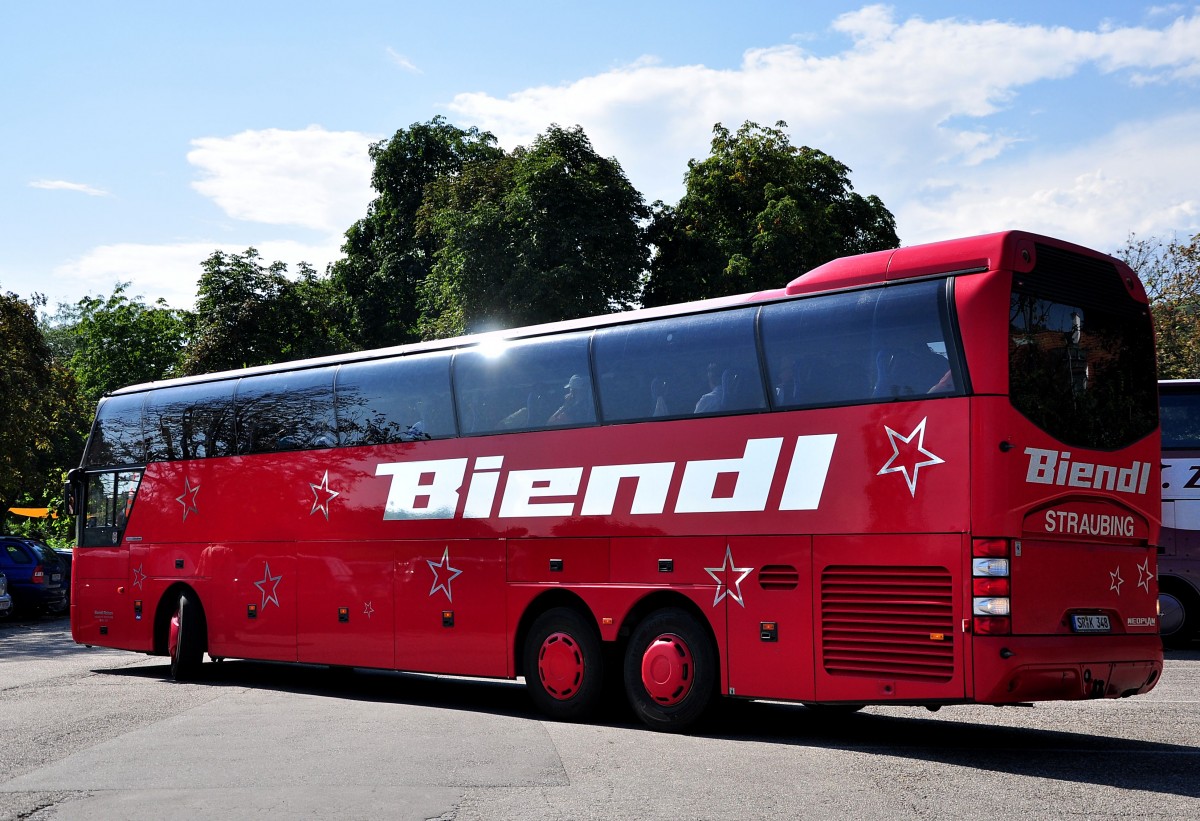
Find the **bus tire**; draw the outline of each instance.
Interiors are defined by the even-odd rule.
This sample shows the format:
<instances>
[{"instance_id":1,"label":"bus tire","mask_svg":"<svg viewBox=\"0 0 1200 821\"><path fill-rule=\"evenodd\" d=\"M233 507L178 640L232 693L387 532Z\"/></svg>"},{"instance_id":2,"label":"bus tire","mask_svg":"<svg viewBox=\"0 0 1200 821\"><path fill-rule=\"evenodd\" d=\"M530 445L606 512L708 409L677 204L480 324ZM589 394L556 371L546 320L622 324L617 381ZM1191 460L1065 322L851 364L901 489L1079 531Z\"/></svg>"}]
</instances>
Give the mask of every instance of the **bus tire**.
<instances>
[{"instance_id":1,"label":"bus tire","mask_svg":"<svg viewBox=\"0 0 1200 821\"><path fill-rule=\"evenodd\" d=\"M624 665L624 680L627 697L637 717L652 729L670 732L683 731L695 723L709 707L716 692L718 669L717 652L709 633L692 615L678 608L667 608L653 612L635 628L628 645Z\"/></svg>"},{"instance_id":2,"label":"bus tire","mask_svg":"<svg viewBox=\"0 0 1200 821\"><path fill-rule=\"evenodd\" d=\"M1164 646L1171 648L1186 648L1197 635L1200 625L1200 599L1185 582L1174 580L1169 577L1160 577L1159 605L1160 609L1160 630L1169 631L1160 633Z\"/></svg>"},{"instance_id":3,"label":"bus tire","mask_svg":"<svg viewBox=\"0 0 1200 821\"><path fill-rule=\"evenodd\" d=\"M593 714L601 702L604 678L604 668L602 642L594 623L574 609L559 606L545 612L536 619L525 639L523 657L523 670L527 688L536 706L554 720L574 721L581 720Z\"/></svg>"},{"instance_id":4,"label":"bus tire","mask_svg":"<svg viewBox=\"0 0 1200 821\"><path fill-rule=\"evenodd\" d=\"M202 608L192 592L183 591L180 595L175 612L170 621L168 637L168 645L171 678L176 681L185 681L194 680L198 675L206 647L206 622Z\"/></svg>"}]
</instances>

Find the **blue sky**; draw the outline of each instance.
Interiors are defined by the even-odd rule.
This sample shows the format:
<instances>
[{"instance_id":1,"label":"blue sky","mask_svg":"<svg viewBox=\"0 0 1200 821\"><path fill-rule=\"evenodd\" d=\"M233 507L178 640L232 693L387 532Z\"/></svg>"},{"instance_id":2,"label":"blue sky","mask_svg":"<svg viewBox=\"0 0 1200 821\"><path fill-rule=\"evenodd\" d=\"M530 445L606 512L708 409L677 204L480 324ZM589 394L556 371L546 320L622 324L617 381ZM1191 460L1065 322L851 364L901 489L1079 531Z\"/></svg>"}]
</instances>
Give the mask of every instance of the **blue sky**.
<instances>
[{"instance_id":1,"label":"blue sky","mask_svg":"<svg viewBox=\"0 0 1200 821\"><path fill-rule=\"evenodd\" d=\"M490 129L507 149L527 143L552 123L582 126L599 152L616 158L646 200L677 201L688 159L707 156L712 125L786 121L793 143L822 149L850 167L857 192L879 195L895 215L904 245L1011 228L1039 231L1111 252L1130 234L1188 237L1200 230L1200 5L1126 2L759 2L460 3L354 2L65 3L0 2L0 290L70 302L129 280L132 293L191 308L201 260L215 249L258 248L266 260L307 261L321 270L337 256L343 233L370 202L368 144L440 114L456 125Z\"/></svg>"}]
</instances>

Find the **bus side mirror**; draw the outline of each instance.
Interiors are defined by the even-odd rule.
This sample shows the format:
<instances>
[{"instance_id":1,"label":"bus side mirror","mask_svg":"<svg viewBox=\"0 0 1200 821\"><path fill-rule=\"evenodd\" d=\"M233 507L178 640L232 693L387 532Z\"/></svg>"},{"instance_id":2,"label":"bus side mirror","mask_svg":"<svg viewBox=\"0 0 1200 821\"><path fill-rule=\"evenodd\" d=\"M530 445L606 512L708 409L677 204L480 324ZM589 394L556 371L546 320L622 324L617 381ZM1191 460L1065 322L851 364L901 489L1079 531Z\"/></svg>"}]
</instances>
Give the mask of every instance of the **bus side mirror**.
<instances>
[{"instance_id":1,"label":"bus side mirror","mask_svg":"<svg viewBox=\"0 0 1200 821\"><path fill-rule=\"evenodd\" d=\"M68 472L64 492L66 513L72 517L78 515L80 494L83 484L82 476L80 469L76 468Z\"/></svg>"}]
</instances>

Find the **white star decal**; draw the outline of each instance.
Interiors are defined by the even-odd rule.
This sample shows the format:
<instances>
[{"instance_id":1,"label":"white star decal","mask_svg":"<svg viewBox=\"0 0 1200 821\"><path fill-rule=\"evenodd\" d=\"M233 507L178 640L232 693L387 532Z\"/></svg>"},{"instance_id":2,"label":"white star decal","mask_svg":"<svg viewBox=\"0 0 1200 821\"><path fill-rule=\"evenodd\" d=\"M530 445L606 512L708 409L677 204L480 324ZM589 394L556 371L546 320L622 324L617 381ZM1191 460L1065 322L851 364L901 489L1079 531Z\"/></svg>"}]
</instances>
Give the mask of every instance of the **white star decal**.
<instances>
[{"instance_id":1,"label":"white star decal","mask_svg":"<svg viewBox=\"0 0 1200 821\"><path fill-rule=\"evenodd\" d=\"M139 565L138 567L133 569L134 579L133 586L140 589L144 589L143 585L147 575L143 571L144 565Z\"/></svg>"},{"instance_id":2,"label":"white star decal","mask_svg":"<svg viewBox=\"0 0 1200 821\"><path fill-rule=\"evenodd\" d=\"M1124 581L1120 574L1119 565L1116 570L1110 572L1110 578L1111 582L1110 587L1110 591L1115 591L1120 596L1120 588Z\"/></svg>"},{"instance_id":3,"label":"white star decal","mask_svg":"<svg viewBox=\"0 0 1200 821\"><path fill-rule=\"evenodd\" d=\"M427 562L434 575L434 581L428 596L433 596L440 588L446 595L448 600L452 602L451 582L464 571L450 567L447 545L440 563L428 559Z\"/></svg>"},{"instance_id":4,"label":"white star decal","mask_svg":"<svg viewBox=\"0 0 1200 821\"><path fill-rule=\"evenodd\" d=\"M363 614L370 618L375 613L372 602L365 602Z\"/></svg>"},{"instance_id":5,"label":"white star decal","mask_svg":"<svg viewBox=\"0 0 1200 821\"><path fill-rule=\"evenodd\" d=\"M731 549L728 545L722 566L704 569L718 584L714 599L713 606L715 606L727 596L745 608L740 588L742 581L755 569L751 567L743 568L737 567L732 558ZM728 581L730 573L739 574L731 586Z\"/></svg>"},{"instance_id":6,"label":"white star decal","mask_svg":"<svg viewBox=\"0 0 1200 821\"><path fill-rule=\"evenodd\" d=\"M888 426L884 426L894 453L876 475L881 476L890 473L900 472L904 476L912 497L915 498L919 469L945 463L943 459L925 449L923 443L927 416L914 429L908 436L902 436ZM914 438L918 439L915 448L916 453L928 457L924 460L914 462L911 467L907 464L892 465L902 457L900 443L905 444L906 455L910 457L913 448L911 444Z\"/></svg>"},{"instance_id":7,"label":"white star decal","mask_svg":"<svg viewBox=\"0 0 1200 821\"><path fill-rule=\"evenodd\" d=\"M189 513L199 513L196 498L200 489L200 485L192 487L188 478L185 475L185 481L183 493L174 499L183 506L183 520L185 523Z\"/></svg>"},{"instance_id":8,"label":"white star decal","mask_svg":"<svg viewBox=\"0 0 1200 821\"><path fill-rule=\"evenodd\" d=\"M1148 594L1150 591L1150 581L1154 579L1154 574L1150 573L1148 568L1149 562L1148 558L1141 564L1137 565L1139 576L1138 586L1144 588Z\"/></svg>"},{"instance_id":9,"label":"white star decal","mask_svg":"<svg viewBox=\"0 0 1200 821\"><path fill-rule=\"evenodd\" d=\"M332 500L341 494L328 488L328 471L326 471L320 484L309 483L314 495L314 500L312 508L310 512L310 516L319 511L322 512L326 520L329 521L329 505Z\"/></svg>"},{"instance_id":10,"label":"white star decal","mask_svg":"<svg viewBox=\"0 0 1200 821\"><path fill-rule=\"evenodd\" d=\"M265 562L264 576L262 580L253 583L260 591L262 595L262 599L260 608L265 610L266 604L273 603L279 608L280 604L277 593L277 588L282 578L282 575L272 576L270 571L269 564ZM270 592L267 591L267 585L270 585Z\"/></svg>"}]
</instances>

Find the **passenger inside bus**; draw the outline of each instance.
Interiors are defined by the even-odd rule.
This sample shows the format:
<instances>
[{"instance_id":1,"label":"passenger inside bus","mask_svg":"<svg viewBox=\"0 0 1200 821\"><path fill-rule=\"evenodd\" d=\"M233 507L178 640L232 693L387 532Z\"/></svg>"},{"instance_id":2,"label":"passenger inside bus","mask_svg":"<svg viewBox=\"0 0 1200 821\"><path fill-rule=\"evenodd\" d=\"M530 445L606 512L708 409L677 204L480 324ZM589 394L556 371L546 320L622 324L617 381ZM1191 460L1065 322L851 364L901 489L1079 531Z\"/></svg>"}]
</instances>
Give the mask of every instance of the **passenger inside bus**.
<instances>
[{"instance_id":1,"label":"passenger inside bus","mask_svg":"<svg viewBox=\"0 0 1200 821\"><path fill-rule=\"evenodd\" d=\"M709 391L701 396L697 402L693 412L697 414L716 412L721 410L723 406L722 376L720 366L716 363L710 363L706 369Z\"/></svg>"},{"instance_id":2,"label":"passenger inside bus","mask_svg":"<svg viewBox=\"0 0 1200 821\"><path fill-rule=\"evenodd\" d=\"M592 421L593 411L590 394L586 380L580 374L573 374L564 387L565 392L563 404L551 414L547 421L547 425L562 425L586 423Z\"/></svg>"},{"instance_id":3,"label":"passenger inside bus","mask_svg":"<svg viewBox=\"0 0 1200 821\"><path fill-rule=\"evenodd\" d=\"M876 354L876 380L874 394L876 398L918 395L954 390L954 385L947 358L931 349L923 337L910 337L903 347L885 347Z\"/></svg>"}]
</instances>

